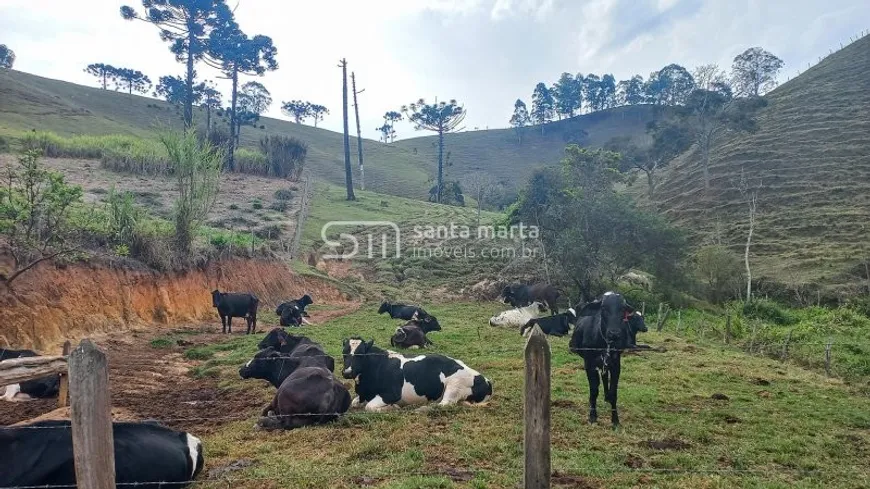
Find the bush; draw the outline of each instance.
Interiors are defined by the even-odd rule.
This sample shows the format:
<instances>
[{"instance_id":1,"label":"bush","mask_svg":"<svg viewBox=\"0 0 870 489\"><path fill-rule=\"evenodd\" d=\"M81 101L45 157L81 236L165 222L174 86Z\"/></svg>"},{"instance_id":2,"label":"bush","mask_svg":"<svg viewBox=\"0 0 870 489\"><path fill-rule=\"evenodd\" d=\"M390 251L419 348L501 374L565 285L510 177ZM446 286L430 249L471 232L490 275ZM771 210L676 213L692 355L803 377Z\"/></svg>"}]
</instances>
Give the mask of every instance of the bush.
<instances>
[{"instance_id":1,"label":"bush","mask_svg":"<svg viewBox=\"0 0 870 489\"><path fill-rule=\"evenodd\" d=\"M116 243L123 245L128 245L132 244L135 234L137 224L144 216L145 212L134 204L133 195L129 192L117 193L113 186L109 192L106 205L109 236Z\"/></svg>"},{"instance_id":2,"label":"bush","mask_svg":"<svg viewBox=\"0 0 870 489\"><path fill-rule=\"evenodd\" d=\"M711 245L700 248L695 254L693 258L696 275L703 285L704 290L707 300L715 304L720 304L739 297L740 289L744 286L742 265L739 257L722 245Z\"/></svg>"},{"instance_id":3,"label":"bush","mask_svg":"<svg viewBox=\"0 0 870 489\"><path fill-rule=\"evenodd\" d=\"M256 175L269 176L269 166L266 156L261 153L244 148L240 148L235 151L234 156L234 171L238 173L254 174Z\"/></svg>"},{"instance_id":4,"label":"bush","mask_svg":"<svg viewBox=\"0 0 870 489\"><path fill-rule=\"evenodd\" d=\"M256 210L261 210L263 207L263 203L259 200L253 200L251 204L252 208Z\"/></svg>"},{"instance_id":5,"label":"bush","mask_svg":"<svg viewBox=\"0 0 870 489\"><path fill-rule=\"evenodd\" d=\"M270 209L281 212L286 212L290 206L288 202L283 200L279 200L271 203L269 207Z\"/></svg>"},{"instance_id":6,"label":"bush","mask_svg":"<svg viewBox=\"0 0 870 489\"><path fill-rule=\"evenodd\" d=\"M292 200L293 196L292 190L288 189L280 189L274 192L274 198L278 200L282 200L287 201Z\"/></svg>"},{"instance_id":7,"label":"bush","mask_svg":"<svg viewBox=\"0 0 870 489\"><path fill-rule=\"evenodd\" d=\"M291 137L279 136L267 136L260 139L260 149L265 156L268 162L268 175L273 176L297 180L302 170L307 153L307 145L301 141Z\"/></svg>"},{"instance_id":8,"label":"bush","mask_svg":"<svg viewBox=\"0 0 870 489\"><path fill-rule=\"evenodd\" d=\"M779 325L789 325L796 324L800 319L790 312L784 307L772 301L764 299L755 299L743 305L743 315L748 318L752 318L773 323Z\"/></svg>"}]
</instances>

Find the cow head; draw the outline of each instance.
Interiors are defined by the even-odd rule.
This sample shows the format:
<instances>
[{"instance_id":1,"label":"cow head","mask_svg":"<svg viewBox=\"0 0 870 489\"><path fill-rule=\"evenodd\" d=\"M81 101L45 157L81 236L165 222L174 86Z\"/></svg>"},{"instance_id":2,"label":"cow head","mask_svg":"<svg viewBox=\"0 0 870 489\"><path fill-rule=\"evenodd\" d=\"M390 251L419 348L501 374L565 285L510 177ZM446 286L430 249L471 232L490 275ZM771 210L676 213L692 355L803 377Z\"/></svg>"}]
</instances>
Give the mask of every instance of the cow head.
<instances>
[{"instance_id":1,"label":"cow head","mask_svg":"<svg viewBox=\"0 0 870 489\"><path fill-rule=\"evenodd\" d=\"M370 352L373 346L374 340L366 342L360 337L351 337L343 341L343 360L344 366L342 374L345 379L354 379L361 374L364 361L364 355Z\"/></svg>"},{"instance_id":2,"label":"cow head","mask_svg":"<svg viewBox=\"0 0 870 489\"><path fill-rule=\"evenodd\" d=\"M282 356L280 352L271 347L269 347L260 351L239 370L240 378L245 379L255 378L268 380L271 377L279 370L289 366L292 372L298 364L300 360L286 356Z\"/></svg>"},{"instance_id":3,"label":"cow head","mask_svg":"<svg viewBox=\"0 0 870 489\"><path fill-rule=\"evenodd\" d=\"M216 289L211 292L213 303L213 307L218 307L222 295L218 289Z\"/></svg>"},{"instance_id":4,"label":"cow head","mask_svg":"<svg viewBox=\"0 0 870 489\"><path fill-rule=\"evenodd\" d=\"M304 308L311 304L315 303L314 302L310 296L311 295L305 294L297 301L300 306Z\"/></svg>"},{"instance_id":5,"label":"cow head","mask_svg":"<svg viewBox=\"0 0 870 489\"><path fill-rule=\"evenodd\" d=\"M385 301L380 306L378 310L378 314L382 314L389 311L390 309L391 304L390 303Z\"/></svg>"},{"instance_id":6,"label":"cow head","mask_svg":"<svg viewBox=\"0 0 870 489\"><path fill-rule=\"evenodd\" d=\"M500 302L513 305L514 293L514 285L506 285L503 289L499 298Z\"/></svg>"},{"instance_id":7,"label":"cow head","mask_svg":"<svg viewBox=\"0 0 870 489\"><path fill-rule=\"evenodd\" d=\"M259 349L273 348L276 350L280 350L287 344L289 336L282 328L275 328L270 331L258 345Z\"/></svg>"},{"instance_id":8,"label":"cow head","mask_svg":"<svg viewBox=\"0 0 870 489\"><path fill-rule=\"evenodd\" d=\"M625 300L621 294L609 292L603 295L601 301L597 300L585 305L578 313L579 316L589 316L600 315L601 320L600 327L605 340L608 345L617 348L622 348L625 344L627 340L627 328L623 325L635 311Z\"/></svg>"},{"instance_id":9,"label":"cow head","mask_svg":"<svg viewBox=\"0 0 870 489\"><path fill-rule=\"evenodd\" d=\"M440 331L441 329L440 324L435 316L429 315L428 314L423 317L414 319L414 323L416 324L426 333L434 331Z\"/></svg>"},{"instance_id":10,"label":"cow head","mask_svg":"<svg viewBox=\"0 0 870 489\"><path fill-rule=\"evenodd\" d=\"M636 333L639 332L648 332L648 329L645 323L645 321L642 315L639 311L634 311L628 318L629 325L632 331Z\"/></svg>"}]
</instances>

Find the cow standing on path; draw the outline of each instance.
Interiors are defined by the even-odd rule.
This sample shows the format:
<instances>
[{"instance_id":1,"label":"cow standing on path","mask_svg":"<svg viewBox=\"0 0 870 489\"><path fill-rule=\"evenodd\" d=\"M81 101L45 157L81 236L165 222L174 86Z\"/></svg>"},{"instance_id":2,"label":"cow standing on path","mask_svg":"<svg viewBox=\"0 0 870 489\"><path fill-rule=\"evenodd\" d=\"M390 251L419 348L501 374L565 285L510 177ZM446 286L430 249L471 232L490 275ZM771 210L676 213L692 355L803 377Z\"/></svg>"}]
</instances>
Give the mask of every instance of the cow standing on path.
<instances>
[{"instance_id":1,"label":"cow standing on path","mask_svg":"<svg viewBox=\"0 0 870 489\"><path fill-rule=\"evenodd\" d=\"M233 317L242 317L246 319L247 325L247 329L246 334L252 334L256 332L256 321L259 299L252 294L234 293L222 293L217 289L212 292L213 305L217 310L222 322L222 331L224 334L231 333L231 322Z\"/></svg>"}]
</instances>

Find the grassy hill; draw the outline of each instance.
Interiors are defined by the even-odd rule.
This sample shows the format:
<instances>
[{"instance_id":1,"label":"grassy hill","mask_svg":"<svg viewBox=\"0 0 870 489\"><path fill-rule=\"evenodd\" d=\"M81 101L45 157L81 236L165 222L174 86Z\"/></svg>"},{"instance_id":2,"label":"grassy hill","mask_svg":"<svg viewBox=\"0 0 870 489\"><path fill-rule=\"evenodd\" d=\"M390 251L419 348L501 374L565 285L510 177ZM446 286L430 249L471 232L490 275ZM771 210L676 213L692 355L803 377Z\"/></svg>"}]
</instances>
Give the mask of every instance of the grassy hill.
<instances>
[{"instance_id":1,"label":"grassy hill","mask_svg":"<svg viewBox=\"0 0 870 489\"><path fill-rule=\"evenodd\" d=\"M788 284L820 283L836 289L868 282L864 265L870 258L870 181L870 37L866 37L841 50L769 94L769 105L760 114L760 130L753 134L722 138L712 153L710 191L704 190L697 154L686 154L672 165L667 180L660 188L658 206L678 223L694 230L699 238L709 237L720 226L723 241L741 252L747 233L747 205L733 185L743 169L750 180L764 183L759 195L760 216L755 231L752 259L759 273Z\"/></svg>"},{"instance_id":2,"label":"grassy hill","mask_svg":"<svg viewBox=\"0 0 870 489\"><path fill-rule=\"evenodd\" d=\"M180 127L181 121L177 109L163 101L49 79L17 71L3 70L0 74L0 135L13 136L32 129L55 132L61 135L86 134L127 134L151 138L158 127ZM547 124L542 136L539 127L526 128L523 144L518 144L515 133L509 129L465 132L446 136L451 166L447 171L448 179L460 179L469 173L483 171L509 184L521 183L536 165L557 163L568 140L597 146L616 136L624 135L642 137L645 124L654 116L651 107L626 107ZM436 171L437 152L434 135L387 144L364 139L367 190L419 199L426 198ZM242 146L255 147L261 136L269 134L289 135L305 141L309 147L307 166L317 179L344 185L344 158L342 135L332 131L264 117L259 123L264 129L248 127L241 129ZM205 111L196 108L195 119L204 124ZM352 138L351 154L356 162L356 138Z\"/></svg>"}]
</instances>

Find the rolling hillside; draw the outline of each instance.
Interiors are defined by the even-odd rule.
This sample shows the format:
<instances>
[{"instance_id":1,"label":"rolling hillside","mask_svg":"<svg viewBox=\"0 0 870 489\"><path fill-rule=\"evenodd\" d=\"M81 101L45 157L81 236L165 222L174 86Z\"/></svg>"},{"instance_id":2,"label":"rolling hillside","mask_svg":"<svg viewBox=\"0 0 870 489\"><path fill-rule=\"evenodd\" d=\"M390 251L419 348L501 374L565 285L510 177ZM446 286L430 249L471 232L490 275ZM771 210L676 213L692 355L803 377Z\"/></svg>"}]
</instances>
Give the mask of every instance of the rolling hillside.
<instances>
[{"instance_id":1,"label":"rolling hillside","mask_svg":"<svg viewBox=\"0 0 870 489\"><path fill-rule=\"evenodd\" d=\"M769 105L760 114L760 130L754 134L723 137L712 153L711 188L705 192L696 153L685 155L672 165L667 181L661 187L657 204L675 221L695 231L699 239L710 238L719 225L723 241L741 253L746 239L748 215L747 205L733 185L743 169L749 180L763 183L759 196L760 215L753 240L752 257L758 272L787 284L821 283L838 290L846 286L862 286L870 281L864 266L870 258L870 113L870 37L866 37L828 57L819 64L769 94Z\"/></svg>"},{"instance_id":2,"label":"rolling hillside","mask_svg":"<svg viewBox=\"0 0 870 489\"><path fill-rule=\"evenodd\" d=\"M163 101L54 80L16 71L2 70L0 74L0 135L12 136L32 129L50 131L63 135L120 133L148 137L160 126L180 126L180 118L176 109ZM548 124L542 137L539 127L527 127L522 144L518 144L515 133L510 129L464 132L447 136L446 143L452 165L447 171L447 179L459 179L471 173L483 171L508 184L520 184L537 165L557 163L568 140L599 146L616 135L643 136L644 126L653 116L651 107L625 107ZM422 136L387 145L373 140L364 140L367 189L389 194L420 199L425 199L436 171L437 151L434 136ZM260 123L265 129L243 127L241 137L243 146L254 147L261 136L268 134L283 134L301 139L309 144L307 164L315 177L336 184L344 185L344 159L342 135L331 131L264 117ZM195 116L198 121L205 121L205 111L196 108ZM356 162L356 138L351 139L351 152Z\"/></svg>"}]
</instances>

